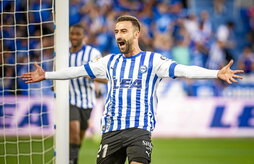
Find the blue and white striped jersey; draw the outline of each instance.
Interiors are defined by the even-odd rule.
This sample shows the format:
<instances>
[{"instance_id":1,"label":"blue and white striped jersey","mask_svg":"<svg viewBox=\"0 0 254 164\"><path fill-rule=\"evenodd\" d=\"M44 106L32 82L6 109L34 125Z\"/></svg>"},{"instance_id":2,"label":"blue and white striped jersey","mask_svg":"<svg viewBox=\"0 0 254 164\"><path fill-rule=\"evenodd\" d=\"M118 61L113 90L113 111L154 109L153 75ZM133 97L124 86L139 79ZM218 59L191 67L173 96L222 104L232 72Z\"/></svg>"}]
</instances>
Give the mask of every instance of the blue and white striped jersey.
<instances>
[{"instance_id":1,"label":"blue and white striped jersey","mask_svg":"<svg viewBox=\"0 0 254 164\"><path fill-rule=\"evenodd\" d=\"M121 54L113 55L109 55L94 62L84 65L85 69L91 78L108 78L108 93L105 104L105 108L102 120L102 131L103 133L111 131L120 130L134 127L144 129L152 132L156 123L156 117L155 119L157 102L156 89L162 78L167 77L174 77L174 71L176 64L175 62L165 57L158 53L143 51L136 55L131 57L126 57Z\"/></svg>"},{"instance_id":2,"label":"blue and white striped jersey","mask_svg":"<svg viewBox=\"0 0 254 164\"><path fill-rule=\"evenodd\" d=\"M71 104L84 109L89 108L93 108L95 101L95 87L93 81L90 80L83 77L79 78L78 78L70 80L70 90L69 94L70 104ZM88 45L83 45L82 49L77 52L73 53L70 53L69 58L69 67L80 66L85 64L92 60L94 60L101 57L101 53L96 49Z\"/></svg>"}]
</instances>

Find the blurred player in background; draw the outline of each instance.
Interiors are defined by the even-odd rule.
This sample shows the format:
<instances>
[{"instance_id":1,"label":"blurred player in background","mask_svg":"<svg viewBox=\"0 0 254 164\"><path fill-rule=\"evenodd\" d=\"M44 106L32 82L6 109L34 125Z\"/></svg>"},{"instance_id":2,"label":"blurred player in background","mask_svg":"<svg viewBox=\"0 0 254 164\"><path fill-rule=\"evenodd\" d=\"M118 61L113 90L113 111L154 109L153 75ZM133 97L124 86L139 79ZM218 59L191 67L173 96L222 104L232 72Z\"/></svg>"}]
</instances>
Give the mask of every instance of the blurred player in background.
<instances>
[{"instance_id":1,"label":"blurred player in background","mask_svg":"<svg viewBox=\"0 0 254 164\"><path fill-rule=\"evenodd\" d=\"M23 74L22 77L28 83L36 82L47 79L56 80L70 79L89 75L90 78L105 78L109 79L108 86L109 89L105 104L104 114L102 120L102 141L98 152L97 159L97 164L124 164L127 156L130 164L147 164L151 162L152 143L151 142L151 132L154 130L156 122L156 108L157 104L156 89L162 78L168 78L183 77L197 79L206 79L217 78L225 81L229 83L235 82L243 77L235 74L243 72L242 70L231 70L232 60L220 70L210 70L195 66L187 66L178 64L174 61L167 58L158 53L143 51L139 48L140 24L138 19L132 16L125 15L118 18L115 27L115 37L118 46L121 52L120 54L108 55L94 62L91 62L83 66L65 69L55 72L45 72L40 66L36 64L36 71Z\"/></svg>"},{"instance_id":2,"label":"blurred player in background","mask_svg":"<svg viewBox=\"0 0 254 164\"><path fill-rule=\"evenodd\" d=\"M88 122L93 107L95 103L95 96L96 88L98 91L98 86L93 81L83 77L79 78L70 80L70 90L69 94L70 104L70 158L70 164L77 164L78 160L78 156L81 145L85 132L88 127ZM87 63L92 60L94 60L101 57L101 53L96 49L88 45L83 44L84 38L85 38L84 29L81 25L77 24L70 27L70 40L71 44L69 58L69 67L81 66Z\"/></svg>"}]
</instances>

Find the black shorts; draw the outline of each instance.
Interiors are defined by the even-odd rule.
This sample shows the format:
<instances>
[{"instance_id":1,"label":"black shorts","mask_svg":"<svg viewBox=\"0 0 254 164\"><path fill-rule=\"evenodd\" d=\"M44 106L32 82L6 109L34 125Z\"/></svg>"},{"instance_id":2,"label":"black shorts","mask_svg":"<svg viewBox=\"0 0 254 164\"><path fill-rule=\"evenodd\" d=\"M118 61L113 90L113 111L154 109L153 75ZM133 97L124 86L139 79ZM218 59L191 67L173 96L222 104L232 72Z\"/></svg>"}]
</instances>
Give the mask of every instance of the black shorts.
<instances>
[{"instance_id":1,"label":"black shorts","mask_svg":"<svg viewBox=\"0 0 254 164\"><path fill-rule=\"evenodd\" d=\"M82 130L86 130L88 127L88 121L90 117L92 109L90 108L84 109L77 107L73 105L70 105L70 121L72 121L76 120L80 121L80 129Z\"/></svg>"},{"instance_id":2,"label":"black shorts","mask_svg":"<svg viewBox=\"0 0 254 164\"><path fill-rule=\"evenodd\" d=\"M128 157L129 164L132 160L133 161L142 163L147 164L151 162L152 145L151 140L151 136L150 132L147 131L142 129L135 128L132 128L124 130L109 132L102 135L102 140L99 149L97 157L97 164L124 164L127 156Z\"/></svg>"}]
</instances>

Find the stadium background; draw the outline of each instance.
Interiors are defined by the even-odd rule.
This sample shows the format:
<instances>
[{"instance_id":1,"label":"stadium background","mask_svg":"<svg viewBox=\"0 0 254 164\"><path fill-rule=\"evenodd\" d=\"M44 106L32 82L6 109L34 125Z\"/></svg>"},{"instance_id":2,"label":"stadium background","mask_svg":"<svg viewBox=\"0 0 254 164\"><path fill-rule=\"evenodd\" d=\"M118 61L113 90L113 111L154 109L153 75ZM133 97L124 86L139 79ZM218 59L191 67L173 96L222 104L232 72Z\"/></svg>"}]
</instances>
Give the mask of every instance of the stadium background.
<instances>
[{"instance_id":1,"label":"stadium background","mask_svg":"<svg viewBox=\"0 0 254 164\"><path fill-rule=\"evenodd\" d=\"M114 21L119 15L128 14L137 16L143 25L142 36L140 42L141 49L159 52L181 64L200 66L213 69L218 69L232 58L235 62L233 68L245 69L244 80L230 86L219 80L188 80L184 79L170 80L163 80L158 92L162 104L158 109L158 124L154 136L154 142L153 163L204 163L229 163L254 164L254 158L254 100L254 2L246 0L147 0L140 1L130 0L70 0L70 25L79 23L83 25L87 36L85 42L99 49L105 56L109 53L119 53L118 48L114 39ZM52 34L54 30L54 24L52 20L52 0L35 0L29 2L29 10L46 9L38 12L32 12L27 19L25 15L17 13L14 20L20 24L25 24L28 18L33 23L45 22L41 25L31 25L27 28L18 25L15 30L18 35L24 37L44 35L43 39L2 39L3 38L14 38L14 29L1 27L1 46L0 71L2 84L0 88L2 97L1 101L14 101L12 96L18 95L22 102L26 101L24 97L29 96L35 97L39 95L53 98L54 94L51 88L53 82L49 81L38 84L25 85L21 80L14 77L33 68L32 65L11 65L17 63L26 63L35 61L50 60L54 58L54 39ZM84 146L81 152L80 163L94 163L98 146L99 134L99 120L100 113L94 113L88 135L90 138L84 141ZM16 0L18 1L1 1L1 12L22 11L28 10L26 1ZM49 128L52 123L53 107L49 104L45 103L50 114L46 116L42 114L38 126L45 123ZM1 143L5 142L8 138L3 129L7 128L2 105L0 111L1 134L5 136L1 138ZM13 25L13 16L6 14L1 16L1 23ZM41 62L45 70L52 70L53 62ZM6 148L11 152L14 148L0 144L1 148ZM98 99L98 104L102 104L104 92ZM43 47L48 47L42 51L29 50ZM102 106L96 106L96 112L101 112ZM49 118L48 124L43 121L44 116ZM53 134L52 128L44 133ZM48 138L48 144L52 145L52 139ZM0 155L4 156L5 151L0 151ZM171 104L178 104L183 106L177 107ZM39 151L41 146L35 146ZM8 140L15 140L11 136ZM23 136L28 132L24 130ZM13 118L17 117L13 112ZM48 154L53 152L49 149ZM42 92L39 88L43 87ZM198 107L194 106L197 102Z\"/></svg>"}]
</instances>

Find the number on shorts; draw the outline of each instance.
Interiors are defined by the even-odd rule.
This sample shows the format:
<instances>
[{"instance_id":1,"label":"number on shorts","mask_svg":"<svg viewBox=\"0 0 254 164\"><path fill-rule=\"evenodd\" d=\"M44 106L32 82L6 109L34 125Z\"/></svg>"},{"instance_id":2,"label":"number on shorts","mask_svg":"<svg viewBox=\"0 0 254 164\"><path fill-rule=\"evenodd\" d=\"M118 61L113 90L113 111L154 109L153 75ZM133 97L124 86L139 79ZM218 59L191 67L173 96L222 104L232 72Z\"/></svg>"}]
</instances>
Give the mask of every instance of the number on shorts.
<instances>
[{"instance_id":1,"label":"number on shorts","mask_svg":"<svg viewBox=\"0 0 254 164\"><path fill-rule=\"evenodd\" d=\"M102 158L105 158L107 153L108 148L108 144L104 144L106 145L101 146L103 145L100 145L98 152L97 158L99 158L99 154L101 150L103 151L102 154Z\"/></svg>"}]
</instances>

